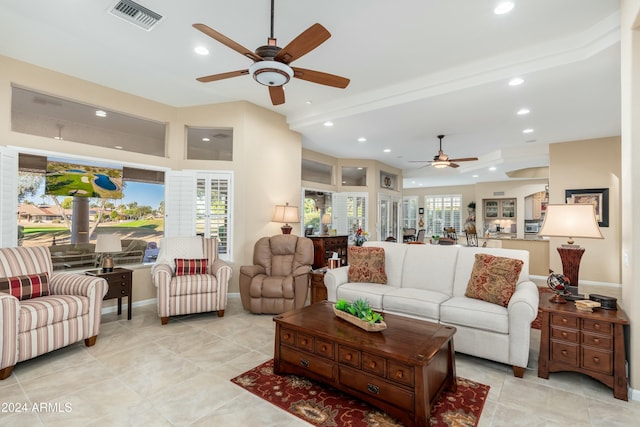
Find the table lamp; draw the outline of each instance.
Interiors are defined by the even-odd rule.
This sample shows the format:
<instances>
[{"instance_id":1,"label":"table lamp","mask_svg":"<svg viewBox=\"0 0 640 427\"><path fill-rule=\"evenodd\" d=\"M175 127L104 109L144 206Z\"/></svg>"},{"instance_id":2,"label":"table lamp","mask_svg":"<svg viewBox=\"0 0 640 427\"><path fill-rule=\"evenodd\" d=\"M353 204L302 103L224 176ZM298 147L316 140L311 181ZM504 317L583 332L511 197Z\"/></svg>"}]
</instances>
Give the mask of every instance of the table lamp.
<instances>
[{"instance_id":1,"label":"table lamp","mask_svg":"<svg viewBox=\"0 0 640 427\"><path fill-rule=\"evenodd\" d=\"M329 233L329 229L328 225L331 224L331 214L326 213L324 214L323 214L321 218L321 222L323 226L323 235L328 235Z\"/></svg>"},{"instance_id":2,"label":"table lamp","mask_svg":"<svg viewBox=\"0 0 640 427\"><path fill-rule=\"evenodd\" d=\"M297 206L291 206L287 203L284 205L276 205L272 221L286 224L281 227L281 229L283 234L291 234L292 227L287 223L299 223L300 221L299 214Z\"/></svg>"},{"instance_id":3,"label":"table lamp","mask_svg":"<svg viewBox=\"0 0 640 427\"><path fill-rule=\"evenodd\" d=\"M569 281L567 288L570 294L569 299L584 299L583 295L578 295L578 275L581 258L585 249L575 244L573 238L592 238L603 239L595 214L595 206L591 204L551 204L547 206L544 222L538 235L552 237L563 237L568 238L567 243L558 248L563 268L563 273Z\"/></svg>"},{"instance_id":4,"label":"table lamp","mask_svg":"<svg viewBox=\"0 0 640 427\"><path fill-rule=\"evenodd\" d=\"M97 240L94 252L103 254L102 261L102 273L112 272L114 268L114 263L110 253L122 252L122 247L120 237L114 234L101 234L97 236Z\"/></svg>"}]
</instances>

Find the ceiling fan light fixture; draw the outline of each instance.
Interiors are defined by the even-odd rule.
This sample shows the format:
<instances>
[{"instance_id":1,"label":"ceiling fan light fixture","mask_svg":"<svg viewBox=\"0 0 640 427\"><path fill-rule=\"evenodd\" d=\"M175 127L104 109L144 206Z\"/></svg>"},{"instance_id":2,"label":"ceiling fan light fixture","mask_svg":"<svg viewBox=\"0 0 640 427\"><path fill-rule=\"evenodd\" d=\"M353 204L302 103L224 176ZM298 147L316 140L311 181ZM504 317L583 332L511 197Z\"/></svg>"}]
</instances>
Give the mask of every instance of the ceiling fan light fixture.
<instances>
[{"instance_id":1,"label":"ceiling fan light fixture","mask_svg":"<svg viewBox=\"0 0 640 427\"><path fill-rule=\"evenodd\" d=\"M264 60L266 61L261 61L255 62L249 67L249 71L257 82L266 86L281 86L287 83L293 76L293 70L286 64L276 61Z\"/></svg>"},{"instance_id":2,"label":"ceiling fan light fixture","mask_svg":"<svg viewBox=\"0 0 640 427\"><path fill-rule=\"evenodd\" d=\"M432 166L435 168L443 168L447 167L450 163L449 161L439 160L435 160L437 161L433 161Z\"/></svg>"}]
</instances>

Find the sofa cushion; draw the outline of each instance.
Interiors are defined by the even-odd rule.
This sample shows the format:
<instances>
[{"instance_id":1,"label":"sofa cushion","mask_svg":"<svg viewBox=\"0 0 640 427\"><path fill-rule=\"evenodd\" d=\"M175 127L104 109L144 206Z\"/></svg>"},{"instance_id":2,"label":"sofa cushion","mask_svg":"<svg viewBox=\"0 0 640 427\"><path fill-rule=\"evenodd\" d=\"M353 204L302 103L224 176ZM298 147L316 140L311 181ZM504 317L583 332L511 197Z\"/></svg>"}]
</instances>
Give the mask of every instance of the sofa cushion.
<instances>
[{"instance_id":1,"label":"sofa cushion","mask_svg":"<svg viewBox=\"0 0 640 427\"><path fill-rule=\"evenodd\" d=\"M347 283L338 287L336 291L336 299L343 299L352 302L358 299L363 299L367 300L372 308L378 310L383 310L383 296L394 288L386 285L370 283Z\"/></svg>"},{"instance_id":2,"label":"sofa cushion","mask_svg":"<svg viewBox=\"0 0 640 427\"><path fill-rule=\"evenodd\" d=\"M16 276L0 278L0 292L6 292L21 300L26 300L43 296L46 296L50 294L48 282L48 273L39 273L37 274Z\"/></svg>"},{"instance_id":3,"label":"sofa cushion","mask_svg":"<svg viewBox=\"0 0 640 427\"><path fill-rule=\"evenodd\" d=\"M408 245L404 259L402 281L401 288L414 288L440 292L452 296L453 284L458 251L458 247L454 246L424 245Z\"/></svg>"},{"instance_id":4,"label":"sofa cushion","mask_svg":"<svg viewBox=\"0 0 640 427\"><path fill-rule=\"evenodd\" d=\"M463 297L455 297L443 302L440 307L440 322L444 324L468 326L472 328L506 334L509 332L509 317L507 308L480 300Z\"/></svg>"},{"instance_id":5,"label":"sofa cushion","mask_svg":"<svg viewBox=\"0 0 640 427\"><path fill-rule=\"evenodd\" d=\"M517 259L494 256L489 254L481 253L475 255L475 261L465 294L466 297L478 299L506 307L515 290L518 278L523 265L523 261Z\"/></svg>"},{"instance_id":6,"label":"sofa cushion","mask_svg":"<svg viewBox=\"0 0 640 427\"><path fill-rule=\"evenodd\" d=\"M43 297L20 302L19 325L18 329L20 333L40 328L70 319L74 319L88 313L89 311L90 302L88 297L76 295L51 295Z\"/></svg>"},{"instance_id":7,"label":"sofa cushion","mask_svg":"<svg viewBox=\"0 0 640 427\"><path fill-rule=\"evenodd\" d=\"M450 296L440 292L423 289L416 289L404 288L392 288L384 295L383 302L383 310L386 312L391 312L426 318L438 321L440 317L440 304L448 299Z\"/></svg>"},{"instance_id":8,"label":"sofa cushion","mask_svg":"<svg viewBox=\"0 0 640 427\"><path fill-rule=\"evenodd\" d=\"M364 283L372 283L387 284L387 276L385 270L385 252L383 248L375 247L368 247L350 246L348 255L349 263L348 278L349 282Z\"/></svg>"},{"instance_id":9,"label":"sofa cushion","mask_svg":"<svg viewBox=\"0 0 640 427\"><path fill-rule=\"evenodd\" d=\"M208 259L204 258L196 259L192 259L176 258L175 261L176 268L175 272L176 276L188 275L199 274L207 274Z\"/></svg>"},{"instance_id":10,"label":"sofa cushion","mask_svg":"<svg viewBox=\"0 0 640 427\"><path fill-rule=\"evenodd\" d=\"M381 241L368 241L364 243L363 247L380 247L384 249L385 253L385 272L387 276L387 285L389 286L400 287L402 283L405 255L408 245L402 243Z\"/></svg>"}]
</instances>

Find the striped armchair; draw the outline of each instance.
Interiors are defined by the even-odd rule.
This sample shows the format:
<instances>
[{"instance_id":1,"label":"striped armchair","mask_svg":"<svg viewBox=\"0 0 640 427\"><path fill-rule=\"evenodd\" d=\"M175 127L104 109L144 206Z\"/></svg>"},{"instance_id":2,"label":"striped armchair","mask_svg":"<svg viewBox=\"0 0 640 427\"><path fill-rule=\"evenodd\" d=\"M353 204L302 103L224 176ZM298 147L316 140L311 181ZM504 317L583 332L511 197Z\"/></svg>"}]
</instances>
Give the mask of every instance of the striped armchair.
<instances>
[{"instance_id":1,"label":"striped armchair","mask_svg":"<svg viewBox=\"0 0 640 427\"><path fill-rule=\"evenodd\" d=\"M218 258L218 238L203 238L199 236L194 237L169 237L161 239L159 244L160 248L157 260L151 271L152 281L157 289L157 298L158 312L162 325L167 324L170 316L216 311L219 317L223 317L227 302L228 285L232 272L231 267L224 261Z\"/></svg>"},{"instance_id":2,"label":"striped armchair","mask_svg":"<svg viewBox=\"0 0 640 427\"><path fill-rule=\"evenodd\" d=\"M75 273L63 272L53 272L53 265L48 247L16 247L0 249L0 380L8 378L17 362L23 361L83 340L88 347L94 345L100 328L102 301L108 289L108 284L104 279Z\"/></svg>"}]
</instances>

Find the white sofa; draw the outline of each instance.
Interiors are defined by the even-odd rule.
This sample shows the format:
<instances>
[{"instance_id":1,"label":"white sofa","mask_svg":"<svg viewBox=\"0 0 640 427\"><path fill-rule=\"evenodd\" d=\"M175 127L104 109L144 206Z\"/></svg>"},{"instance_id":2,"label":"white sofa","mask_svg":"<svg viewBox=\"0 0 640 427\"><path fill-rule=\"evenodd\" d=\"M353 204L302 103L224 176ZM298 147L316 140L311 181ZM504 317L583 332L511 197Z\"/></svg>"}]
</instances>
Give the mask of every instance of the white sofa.
<instances>
[{"instance_id":1,"label":"white sofa","mask_svg":"<svg viewBox=\"0 0 640 427\"><path fill-rule=\"evenodd\" d=\"M454 246L422 245L369 241L364 246L382 247L385 252L385 269L387 276L387 284L364 283L348 283L348 266L328 270L324 278L329 301L335 302L338 298L352 301L357 298L367 299L372 307L383 312L397 314L454 326L458 329L454 337L455 351L511 365L515 376L521 378L528 363L531 323L537 315L539 295L536 285L529 280L529 252L522 250ZM515 291L507 307L464 296L474 264L476 253L486 253L496 256L519 259L524 262Z\"/></svg>"}]
</instances>

